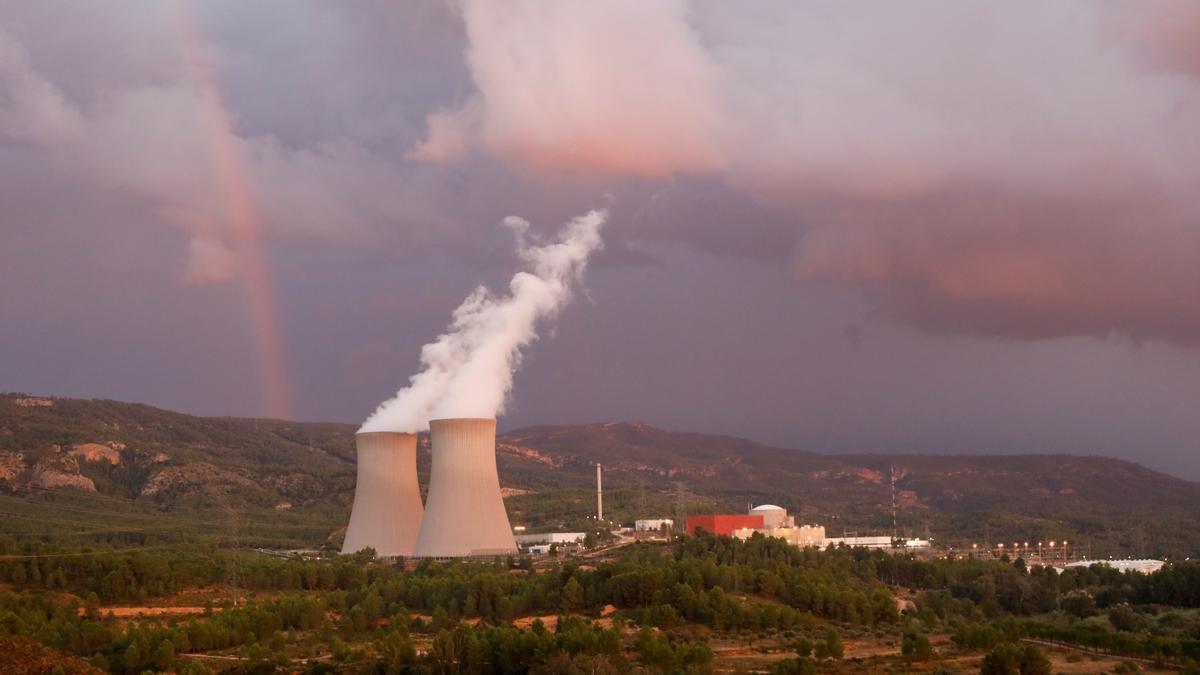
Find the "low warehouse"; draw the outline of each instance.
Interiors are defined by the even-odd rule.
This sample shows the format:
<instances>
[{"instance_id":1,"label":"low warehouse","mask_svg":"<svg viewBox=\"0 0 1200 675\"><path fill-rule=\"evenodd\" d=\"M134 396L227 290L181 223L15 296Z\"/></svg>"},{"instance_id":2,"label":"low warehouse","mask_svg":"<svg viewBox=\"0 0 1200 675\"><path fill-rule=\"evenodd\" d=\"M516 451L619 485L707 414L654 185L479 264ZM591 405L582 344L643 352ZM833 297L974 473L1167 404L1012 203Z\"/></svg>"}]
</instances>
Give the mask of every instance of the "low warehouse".
<instances>
[{"instance_id":1,"label":"low warehouse","mask_svg":"<svg viewBox=\"0 0 1200 675\"><path fill-rule=\"evenodd\" d=\"M722 515L710 515L688 516L686 520L686 529L688 534L694 536L699 528L711 533L721 535L732 535L735 530L746 528L759 529L763 527L763 515L720 514Z\"/></svg>"}]
</instances>

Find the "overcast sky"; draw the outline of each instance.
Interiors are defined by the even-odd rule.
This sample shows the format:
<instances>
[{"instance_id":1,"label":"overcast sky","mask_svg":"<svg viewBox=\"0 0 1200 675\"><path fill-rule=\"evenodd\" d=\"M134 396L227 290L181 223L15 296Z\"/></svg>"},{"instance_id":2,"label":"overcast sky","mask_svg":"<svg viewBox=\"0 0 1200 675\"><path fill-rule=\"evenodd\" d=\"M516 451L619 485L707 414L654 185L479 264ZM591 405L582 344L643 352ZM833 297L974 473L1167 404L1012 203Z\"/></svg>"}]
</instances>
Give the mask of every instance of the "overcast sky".
<instances>
[{"instance_id":1,"label":"overcast sky","mask_svg":"<svg viewBox=\"0 0 1200 675\"><path fill-rule=\"evenodd\" d=\"M294 0L114 3L0 0L0 389L136 401L196 413L359 422L413 374L421 346L444 329L455 306L481 282L502 288L519 262L500 220L517 214L545 233L591 208L609 207L605 244L574 302L528 351L502 426L637 418L674 429L721 432L819 452L1060 452L1123 457L1196 480L1200 472L1200 2L1179 1L859 2L309 2Z\"/></svg>"}]
</instances>

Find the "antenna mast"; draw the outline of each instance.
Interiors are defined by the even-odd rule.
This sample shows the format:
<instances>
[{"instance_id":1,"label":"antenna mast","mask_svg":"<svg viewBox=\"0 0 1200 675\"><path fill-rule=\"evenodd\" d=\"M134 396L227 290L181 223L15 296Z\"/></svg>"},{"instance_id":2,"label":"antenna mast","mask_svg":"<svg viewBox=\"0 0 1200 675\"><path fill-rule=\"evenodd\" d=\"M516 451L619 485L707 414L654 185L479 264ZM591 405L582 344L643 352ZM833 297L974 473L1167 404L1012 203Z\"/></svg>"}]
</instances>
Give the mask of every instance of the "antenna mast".
<instances>
[{"instance_id":1,"label":"antenna mast","mask_svg":"<svg viewBox=\"0 0 1200 675\"><path fill-rule=\"evenodd\" d=\"M892 527L892 538L894 542L897 538L897 512L896 489L896 476L894 464L890 466L891 505Z\"/></svg>"},{"instance_id":2,"label":"antenna mast","mask_svg":"<svg viewBox=\"0 0 1200 675\"><path fill-rule=\"evenodd\" d=\"M676 492L676 528L681 529L686 533L686 523L687 513L684 492L685 487L683 482L675 482Z\"/></svg>"},{"instance_id":3,"label":"antenna mast","mask_svg":"<svg viewBox=\"0 0 1200 675\"><path fill-rule=\"evenodd\" d=\"M596 463L596 481L597 503L597 519L598 523L604 519L603 513L602 490L602 467L600 463Z\"/></svg>"}]
</instances>

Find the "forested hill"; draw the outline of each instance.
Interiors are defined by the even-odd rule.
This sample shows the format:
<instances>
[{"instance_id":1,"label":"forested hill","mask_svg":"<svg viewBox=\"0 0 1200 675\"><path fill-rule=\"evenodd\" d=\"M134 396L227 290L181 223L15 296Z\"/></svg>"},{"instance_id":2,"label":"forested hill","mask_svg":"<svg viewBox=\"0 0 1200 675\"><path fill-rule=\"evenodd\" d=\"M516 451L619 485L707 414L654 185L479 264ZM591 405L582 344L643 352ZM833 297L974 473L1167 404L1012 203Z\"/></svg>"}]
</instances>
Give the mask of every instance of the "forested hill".
<instances>
[{"instance_id":1,"label":"forested hill","mask_svg":"<svg viewBox=\"0 0 1200 675\"><path fill-rule=\"evenodd\" d=\"M662 430L644 423L613 423L532 427L503 434L498 440L500 475L514 520L566 527L593 512L594 463L604 464L607 513L619 519L647 516L744 508L747 502L774 502L800 513L802 520L824 523L834 531L882 532L891 530L892 477L900 532L974 540L1017 538L1084 538L1098 548L1133 553L1200 553L1200 537L1189 524L1200 510L1200 485L1109 458L1049 455L1008 456L828 455L767 446L740 438ZM237 505L265 509L350 509L354 480L353 425L254 419L197 417L132 403L0 394L0 492L18 496L72 489L145 502L167 509ZM429 467L428 439L422 438L418 461L423 483Z\"/></svg>"},{"instance_id":2,"label":"forested hill","mask_svg":"<svg viewBox=\"0 0 1200 675\"><path fill-rule=\"evenodd\" d=\"M505 433L500 450L513 454L520 451L562 470L561 479L584 488L593 484L595 461L604 465L606 499L615 486L633 486L637 504L656 491L685 495L688 509L743 509L748 501L776 503L801 516L802 521L823 523L834 534L852 532L880 534L892 531L893 482L899 534L949 536L964 543L1069 538L1091 545L1095 555L1160 555L1168 552L1187 555L1200 554L1200 536L1191 524L1200 509L1200 484L1156 472L1132 462L1097 456L1041 455L830 455L767 446L736 437L667 431L642 423L607 423L588 425L540 426ZM663 502L664 516L674 513L673 501Z\"/></svg>"}]
</instances>

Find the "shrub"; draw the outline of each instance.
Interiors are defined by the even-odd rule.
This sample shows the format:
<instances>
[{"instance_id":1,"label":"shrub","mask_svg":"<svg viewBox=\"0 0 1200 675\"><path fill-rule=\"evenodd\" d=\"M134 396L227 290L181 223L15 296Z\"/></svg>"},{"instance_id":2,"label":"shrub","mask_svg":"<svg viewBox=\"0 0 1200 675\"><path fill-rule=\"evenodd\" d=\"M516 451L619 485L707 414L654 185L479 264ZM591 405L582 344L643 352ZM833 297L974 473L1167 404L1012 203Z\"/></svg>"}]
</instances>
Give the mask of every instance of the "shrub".
<instances>
[{"instance_id":1,"label":"shrub","mask_svg":"<svg viewBox=\"0 0 1200 675\"><path fill-rule=\"evenodd\" d=\"M812 660L805 658L793 658L779 661L774 664L771 671L772 675L814 675L818 672L815 664Z\"/></svg>"},{"instance_id":2,"label":"shrub","mask_svg":"<svg viewBox=\"0 0 1200 675\"><path fill-rule=\"evenodd\" d=\"M1139 615L1127 604L1120 604L1109 607L1108 614L1108 618L1113 627L1120 631L1135 632L1141 630L1146 621Z\"/></svg>"},{"instance_id":3,"label":"shrub","mask_svg":"<svg viewBox=\"0 0 1200 675\"><path fill-rule=\"evenodd\" d=\"M1018 673L1022 675L1051 675L1051 664L1041 650L1031 644L1023 647L1014 644L1006 643L997 646L985 656L980 671L981 675L1010 675Z\"/></svg>"},{"instance_id":4,"label":"shrub","mask_svg":"<svg viewBox=\"0 0 1200 675\"><path fill-rule=\"evenodd\" d=\"M928 637L922 634L910 634L904 635L901 646L901 652L904 657L911 661L927 661L931 659L933 655L933 650Z\"/></svg>"},{"instance_id":5,"label":"shrub","mask_svg":"<svg viewBox=\"0 0 1200 675\"><path fill-rule=\"evenodd\" d=\"M841 659L844 655L844 647L837 631L831 628L827 631L825 639L815 645L815 657L820 660L828 658L831 659Z\"/></svg>"},{"instance_id":6,"label":"shrub","mask_svg":"<svg viewBox=\"0 0 1200 675\"><path fill-rule=\"evenodd\" d=\"M1097 610L1095 600L1090 594L1083 592L1072 592L1063 597L1061 601L1061 607L1063 611L1079 618L1086 618L1095 615Z\"/></svg>"}]
</instances>

